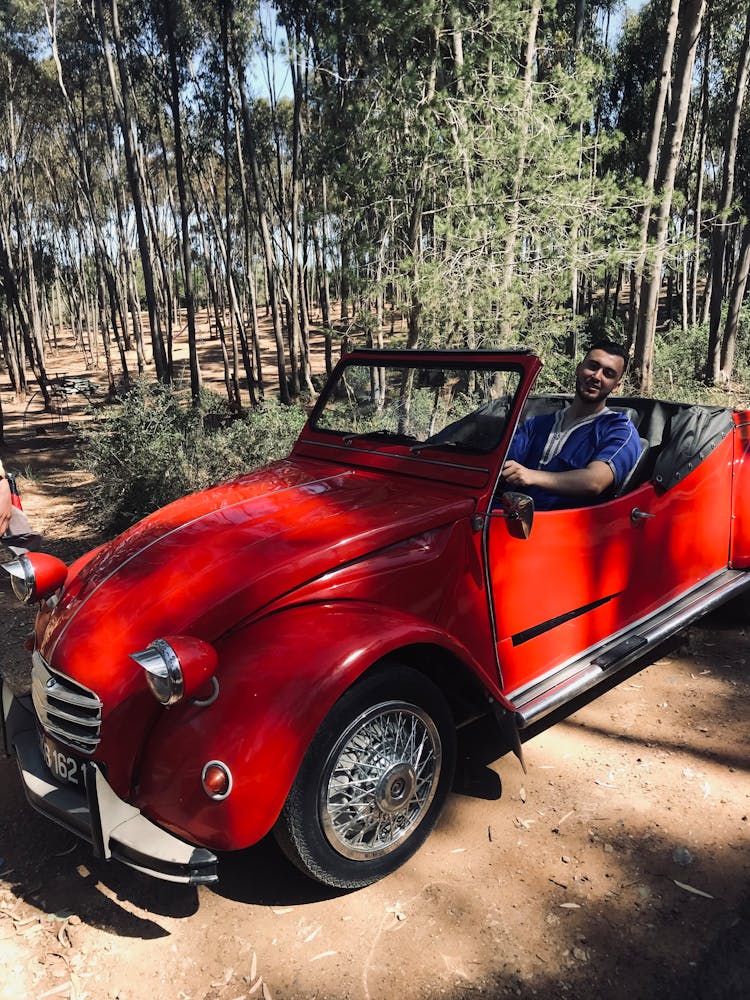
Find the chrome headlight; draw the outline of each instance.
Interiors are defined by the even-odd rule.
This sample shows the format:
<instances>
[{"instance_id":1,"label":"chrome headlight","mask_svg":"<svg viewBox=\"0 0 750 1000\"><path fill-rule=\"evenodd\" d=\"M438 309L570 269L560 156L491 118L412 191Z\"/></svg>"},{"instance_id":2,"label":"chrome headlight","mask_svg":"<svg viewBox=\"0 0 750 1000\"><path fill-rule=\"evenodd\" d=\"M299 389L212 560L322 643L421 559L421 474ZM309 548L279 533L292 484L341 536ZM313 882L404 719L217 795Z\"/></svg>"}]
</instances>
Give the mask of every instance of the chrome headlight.
<instances>
[{"instance_id":1,"label":"chrome headlight","mask_svg":"<svg viewBox=\"0 0 750 1000\"><path fill-rule=\"evenodd\" d=\"M208 682L212 680L218 663L218 655L213 647L205 641L189 636L170 636L154 640L146 649L129 654L145 671L147 684L157 700L166 706L173 705L184 697L195 694L202 688L207 688L207 694L212 690ZM214 690L219 688L214 680ZM209 705L214 698L205 703Z\"/></svg>"},{"instance_id":2,"label":"chrome headlight","mask_svg":"<svg viewBox=\"0 0 750 1000\"><path fill-rule=\"evenodd\" d=\"M146 671L146 680L154 696L164 705L172 705L182 698L184 691L184 685L182 669L178 658L169 643L162 639L156 639L146 649L129 655Z\"/></svg>"},{"instance_id":3,"label":"chrome headlight","mask_svg":"<svg viewBox=\"0 0 750 1000\"><path fill-rule=\"evenodd\" d=\"M1 565L11 577L12 587L17 598L24 603L43 600L50 597L64 585L69 568L60 560L45 553L32 553L23 555L12 561Z\"/></svg>"},{"instance_id":4,"label":"chrome headlight","mask_svg":"<svg viewBox=\"0 0 750 1000\"><path fill-rule=\"evenodd\" d=\"M35 579L33 569L30 562L26 556L21 556L17 560L4 564L3 568L10 574L12 588L15 595L21 602L28 603L33 596Z\"/></svg>"}]
</instances>

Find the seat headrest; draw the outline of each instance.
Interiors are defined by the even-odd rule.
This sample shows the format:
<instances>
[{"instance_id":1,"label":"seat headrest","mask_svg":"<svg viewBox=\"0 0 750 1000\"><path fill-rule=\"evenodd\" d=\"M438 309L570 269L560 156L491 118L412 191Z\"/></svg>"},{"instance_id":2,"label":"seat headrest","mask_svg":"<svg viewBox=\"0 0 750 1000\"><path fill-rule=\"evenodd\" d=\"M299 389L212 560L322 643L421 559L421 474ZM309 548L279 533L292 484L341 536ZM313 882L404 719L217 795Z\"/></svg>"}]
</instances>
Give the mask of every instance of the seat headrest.
<instances>
[{"instance_id":1,"label":"seat headrest","mask_svg":"<svg viewBox=\"0 0 750 1000\"><path fill-rule=\"evenodd\" d=\"M640 417L638 412L634 408L625 406L609 405L608 408L614 412L623 413L627 416L633 425L637 427Z\"/></svg>"}]
</instances>

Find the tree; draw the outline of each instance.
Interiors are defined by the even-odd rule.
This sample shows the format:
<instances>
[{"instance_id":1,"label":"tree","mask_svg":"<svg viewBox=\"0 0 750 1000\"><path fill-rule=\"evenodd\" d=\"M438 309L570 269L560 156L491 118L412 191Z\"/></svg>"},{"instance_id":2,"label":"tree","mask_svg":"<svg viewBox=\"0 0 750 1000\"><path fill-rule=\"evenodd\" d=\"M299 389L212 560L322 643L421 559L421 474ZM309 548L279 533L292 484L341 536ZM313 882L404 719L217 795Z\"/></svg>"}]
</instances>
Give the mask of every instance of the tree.
<instances>
[{"instance_id":1,"label":"tree","mask_svg":"<svg viewBox=\"0 0 750 1000\"><path fill-rule=\"evenodd\" d=\"M636 329L640 302L641 285L648 246L649 229L654 193L654 185L665 106L671 82L671 65L677 33L680 0L670 0L669 12L655 99L652 121L642 176L644 201L640 215L638 237L639 241L638 254L631 279L630 322L631 339Z\"/></svg>"},{"instance_id":2,"label":"tree","mask_svg":"<svg viewBox=\"0 0 750 1000\"><path fill-rule=\"evenodd\" d=\"M673 88L664 141L660 155L656 189L659 200L657 212L652 214L649 225L649 238L652 245L647 261L646 280L639 307L638 325L634 349L633 368L640 390L649 394L653 383L653 353L663 266L676 175L679 164L685 126L691 94L692 75L696 49L705 7L705 0L682 0L679 15L679 34L673 78Z\"/></svg>"},{"instance_id":3,"label":"tree","mask_svg":"<svg viewBox=\"0 0 750 1000\"><path fill-rule=\"evenodd\" d=\"M722 181L716 219L711 228L711 261L712 279L710 305L710 325L706 376L712 383L721 379L728 380L731 374L731 361L727 370L726 345L722 351L720 331L724 286L725 254L728 219L733 199L735 170L741 115L750 69L750 8L748 8L743 40L739 52L731 111L727 122L723 153Z\"/></svg>"},{"instance_id":4,"label":"tree","mask_svg":"<svg viewBox=\"0 0 750 1000\"><path fill-rule=\"evenodd\" d=\"M122 139L135 221L150 324L152 350L158 378L163 381L169 381L170 375L162 334L160 314L156 291L144 201L144 184L138 146L137 129L132 110L132 83L120 28L118 0L109 0L112 36L106 20L103 0L94 0L97 22L115 110Z\"/></svg>"}]
</instances>

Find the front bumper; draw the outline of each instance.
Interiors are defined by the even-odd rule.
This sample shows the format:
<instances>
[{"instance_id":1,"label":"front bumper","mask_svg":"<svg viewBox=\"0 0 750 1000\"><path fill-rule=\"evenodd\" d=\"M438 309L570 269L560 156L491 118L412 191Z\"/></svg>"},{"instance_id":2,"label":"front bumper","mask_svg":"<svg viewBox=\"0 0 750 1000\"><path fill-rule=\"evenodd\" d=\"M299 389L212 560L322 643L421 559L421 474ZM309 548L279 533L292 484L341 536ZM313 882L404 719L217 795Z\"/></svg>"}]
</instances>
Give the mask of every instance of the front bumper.
<instances>
[{"instance_id":1,"label":"front bumper","mask_svg":"<svg viewBox=\"0 0 750 1000\"><path fill-rule=\"evenodd\" d=\"M45 765L40 748L36 719L29 698L15 696L0 678L0 750L16 757L28 801L39 812L91 844L96 857L104 859L113 858L144 873L172 882L203 884L217 881L217 857L209 850L189 844L148 820L137 808L119 798L108 784L100 766L92 760L82 764L85 790L57 781Z\"/></svg>"}]
</instances>

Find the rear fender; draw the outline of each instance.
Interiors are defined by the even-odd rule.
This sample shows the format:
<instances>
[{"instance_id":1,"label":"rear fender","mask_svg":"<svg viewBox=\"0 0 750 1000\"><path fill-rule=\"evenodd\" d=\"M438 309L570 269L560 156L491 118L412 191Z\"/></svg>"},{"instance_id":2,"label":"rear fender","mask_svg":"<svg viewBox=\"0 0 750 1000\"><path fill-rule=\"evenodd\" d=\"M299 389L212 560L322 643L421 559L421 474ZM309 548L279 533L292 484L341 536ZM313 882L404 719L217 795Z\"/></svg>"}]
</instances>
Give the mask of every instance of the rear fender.
<instances>
[{"instance_id":1,"label":"rear fender","mask_svg":"<svg viewBox=\"0 0 750 1000\"><path fill-rule=\"evenodd\" d=\"M333 704L370 666L408 645L427 644L441 647L468 666L486 687L486 675L461 645L430 623L385 607L351 601L300 606L280 611L219 642L218 698L205 708L185 702L166 709L151 735L140 763L135 803L150 818L188 840L220 850L240 849L256 842L268 832L277 819L311 739ZM221 801L209 799L201 787L202 768L214 759L227 765L232 775L231 793Z\"/></svg>"}]
</instances>

